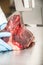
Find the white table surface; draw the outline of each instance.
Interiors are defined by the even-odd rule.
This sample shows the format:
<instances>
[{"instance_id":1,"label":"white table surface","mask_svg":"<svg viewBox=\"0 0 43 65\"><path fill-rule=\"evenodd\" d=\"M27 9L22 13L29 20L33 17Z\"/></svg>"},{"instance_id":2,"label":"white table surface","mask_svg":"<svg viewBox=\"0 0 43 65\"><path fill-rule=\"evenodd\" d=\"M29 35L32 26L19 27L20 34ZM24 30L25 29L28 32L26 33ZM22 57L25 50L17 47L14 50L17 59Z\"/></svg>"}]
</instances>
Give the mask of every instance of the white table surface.
<instances>
[{"instance_id":1,"label":"white table surface","mask_svg":"<svg viewBox=\"0 0 43 65\"><path fill-rule=\"evenodd\" d=\"M0 53L0 65L42 65L42 54L43 40L43 27L27 27L28 29L32 31L35 37L35 43L34 47L23 50L19 51L13 51L4 53Z\"/></svg>"}]
</instances>

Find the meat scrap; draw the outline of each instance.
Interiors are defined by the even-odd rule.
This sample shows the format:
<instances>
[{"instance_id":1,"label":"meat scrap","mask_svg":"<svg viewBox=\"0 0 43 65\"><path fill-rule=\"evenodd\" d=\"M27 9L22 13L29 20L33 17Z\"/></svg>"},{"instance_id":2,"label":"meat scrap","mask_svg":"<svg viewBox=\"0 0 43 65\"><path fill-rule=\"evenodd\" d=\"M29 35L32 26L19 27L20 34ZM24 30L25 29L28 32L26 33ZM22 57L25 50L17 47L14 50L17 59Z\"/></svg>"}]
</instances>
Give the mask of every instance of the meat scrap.
<instances>
[{"instance_id":1,"label":"meat scrap","mask_svg":"<svg viewBox=\"0 0 43 65\"><path fill-rule=\"evenodd\" d=\"M12 34L11 35L8 40L9 41L6 42L12 46L13 50L18 50L27 48L31 45L34 40L34 37L32 32L26 29L25 25L23 24L22 23L20 15L15 15L11 16L8 20L8 23L5 29L3 30L8 31ZM7 39L8 38L3 38L4 41L6 41ZM23 26L22 27L22 25L23 25Z\"/></svg>"}]
</instances>

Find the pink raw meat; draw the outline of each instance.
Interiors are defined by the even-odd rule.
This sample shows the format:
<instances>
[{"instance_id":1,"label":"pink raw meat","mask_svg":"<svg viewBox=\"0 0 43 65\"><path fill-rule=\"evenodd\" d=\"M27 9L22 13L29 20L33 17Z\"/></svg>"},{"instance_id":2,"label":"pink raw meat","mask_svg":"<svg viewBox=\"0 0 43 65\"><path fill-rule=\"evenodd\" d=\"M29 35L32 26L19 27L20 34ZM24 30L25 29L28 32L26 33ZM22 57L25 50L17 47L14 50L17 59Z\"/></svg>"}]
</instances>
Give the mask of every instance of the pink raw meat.
<instances>
[{"instance_id":1,"label":"pink raw meat","mask_svg":"<svg viewBox=\"0 0 43 65\"><path fill-rule=\"evenodd\" d=\"M22 24L20 15L13 15L8 19L8 23L5 29L5 31L7 31L11 32L11 36L7 42L10 42L11 44L11 46L15 47L15 46L19 48L20 49L24 49L29 47L32 43L34 39L33 33L31 31L27 30L24 24ZM2 39L6 41L7 37L6 39L4 38ZM15 49L15 48L14 47L14 49Z\"/></svg>"}]
</instances>

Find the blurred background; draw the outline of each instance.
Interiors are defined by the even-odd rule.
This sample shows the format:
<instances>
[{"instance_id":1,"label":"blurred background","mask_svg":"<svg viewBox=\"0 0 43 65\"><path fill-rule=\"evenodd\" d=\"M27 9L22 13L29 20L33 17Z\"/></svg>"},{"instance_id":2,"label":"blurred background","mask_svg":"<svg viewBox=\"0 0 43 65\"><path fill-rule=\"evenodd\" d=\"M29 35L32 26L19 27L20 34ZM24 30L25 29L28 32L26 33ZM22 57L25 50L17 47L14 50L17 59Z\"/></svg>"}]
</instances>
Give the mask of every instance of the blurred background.
<instances>
[{"instance_id":1,"label":"blurred background","mask_svg":"<svg viewBox=\"0 0 43 65\"><path fill-rule=\"evenodd\" d=\"M13 0L0 0L0 5L4 12L6 16L9 16L11 13L15 11L15 6Z\"/></svg>"},{"instance_id":2,"label":"blurred background","mask_svg":"<svg viewBox=\"0 0 43 65\"><path fill-rule=\"evenodd\" d=\"M43 24L43 0L34 0L35 2L34 3L35 5L34 10L33 8L30 12L29 9L27 12L25 8L25 12L24 10L22 13L23 22L26 24ZM17 9L20 9L21 11L22 7L23 2L22 4L20 3L24 1L22 0L0 0L0 5L2 8L4 12L7 17L17 10L18 12L19 10ZM17 6L18 4L18 8Z\"/></svg>"}]
</instances>

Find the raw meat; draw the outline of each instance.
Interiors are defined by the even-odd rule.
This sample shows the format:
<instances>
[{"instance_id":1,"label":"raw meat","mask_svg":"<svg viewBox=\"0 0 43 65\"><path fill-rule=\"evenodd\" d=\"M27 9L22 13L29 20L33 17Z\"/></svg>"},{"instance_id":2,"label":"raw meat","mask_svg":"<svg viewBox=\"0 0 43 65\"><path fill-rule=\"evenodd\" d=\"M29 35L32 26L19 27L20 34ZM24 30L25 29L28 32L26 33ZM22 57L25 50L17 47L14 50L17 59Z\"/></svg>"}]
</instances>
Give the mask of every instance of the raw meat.
<instances>
[{"instance_id":1,"label":"raw meat","mask_svg":"<svg viewBox=\"0 0 43 65\"><path fill-rule=\"evenodd\" d=\"M21 21L20 15L13 15L8 19L8 23L5 29L5 31L7 31L11 32L11 35L8 41L7 42L13 47L14 51L16 49L14 48L15 46L17 50L20 49L24 49L29 47L32 43L34 39L33 33L31 31L27 30L25 26ZM6 41L5 38L4 40ZM7 38L6 37L6 39L7 39Z\"/></svg>"}]
</instances>

